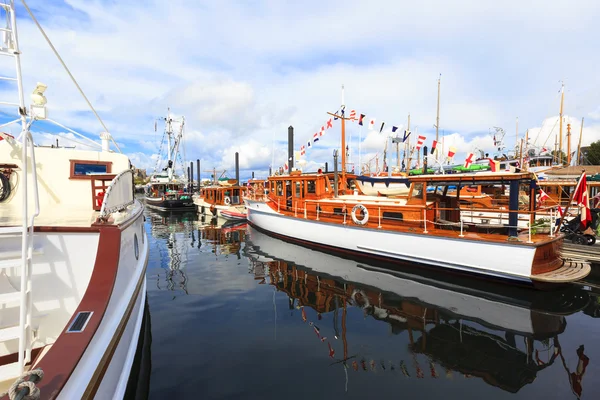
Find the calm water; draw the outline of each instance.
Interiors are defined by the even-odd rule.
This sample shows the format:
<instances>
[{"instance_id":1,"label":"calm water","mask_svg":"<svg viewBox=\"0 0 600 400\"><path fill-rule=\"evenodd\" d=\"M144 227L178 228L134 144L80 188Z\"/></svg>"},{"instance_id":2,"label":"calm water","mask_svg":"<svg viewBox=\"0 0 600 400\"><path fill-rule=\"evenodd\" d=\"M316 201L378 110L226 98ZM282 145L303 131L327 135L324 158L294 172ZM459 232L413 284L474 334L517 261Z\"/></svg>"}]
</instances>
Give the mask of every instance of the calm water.
<instances>
[{"instance_id":1,"label":"calm water","mask_svg":"<svg viewBox=\"0 0 600 400\"><path fill-rule=\"evenodd\" d=\"M152 333L150 399L181 398L226 399L448 398L467 399L527 399L536 398L597 399L600 392L600 347L597 343L600 331L600 300L593 292L577 287L550 293L505 288L473 280L459 280L407 268L390 273L381 270L382 265L341 258L277 240L245 225L230 226L198 220L196 214L164 215L147 211L147 228L150 238L150 258L147 274Z\"/></svg>"}]
</instances>

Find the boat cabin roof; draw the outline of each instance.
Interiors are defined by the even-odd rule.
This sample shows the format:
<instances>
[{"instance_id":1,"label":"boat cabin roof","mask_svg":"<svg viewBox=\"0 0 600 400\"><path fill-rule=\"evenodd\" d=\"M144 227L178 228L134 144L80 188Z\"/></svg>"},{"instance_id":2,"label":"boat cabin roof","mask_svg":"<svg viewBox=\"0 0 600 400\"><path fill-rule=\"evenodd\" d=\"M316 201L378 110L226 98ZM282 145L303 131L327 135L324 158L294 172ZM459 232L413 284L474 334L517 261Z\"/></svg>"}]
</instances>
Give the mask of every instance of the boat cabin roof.
<instances>
[{"instance_id":1,"label":"boat cabin roof","mask_svg":"<svg viewBox=\"0 0 600 400\"><path fill-rule=\"evenodd\" d=\"M417 183L425 183L429 185L469 184L471 185L494 184L499 184L512 181L528 181L535 178L531 172L507 173L479 172L481 173L465 174L431 175L421 175L411 176L408 178L410 182Z\"/></svg>"}]
</instances>

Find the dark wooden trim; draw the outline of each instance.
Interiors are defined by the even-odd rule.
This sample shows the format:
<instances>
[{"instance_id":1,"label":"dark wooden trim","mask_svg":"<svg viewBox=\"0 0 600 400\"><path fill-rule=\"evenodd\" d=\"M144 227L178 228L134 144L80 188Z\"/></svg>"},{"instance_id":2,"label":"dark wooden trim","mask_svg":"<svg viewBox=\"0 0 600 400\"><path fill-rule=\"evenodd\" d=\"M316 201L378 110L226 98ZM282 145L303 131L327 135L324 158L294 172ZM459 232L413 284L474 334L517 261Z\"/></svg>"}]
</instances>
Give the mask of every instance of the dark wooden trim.
<instances>
[{"instance_id":1,"label":"dark wooden trim","mask_svg":"<svg viewBox=\"0 0 600 400\"><path fill-rule=\"evenodd\" d=\"M100 165L106 165L107 169L106 173L110 175L112 167L112 162L108 161L104 161L82 160L76 160L70 159L70 174L69 179L84 179L88 180L93 178L93 175L74 175L75 163L87 164Z\"/></svg>"},{"instance_id":2,"label":"dark wooden trim","mask_svg":"<svg viewBox=\"0 0 600 400\"><path fill-rule=\"evenodd\" d=\"M20 167L16 164L12 164L2 163L1 165L0 163L0 168L16 169Z\"/></svg>"},{"instance_id":3,"label":"dark wooden trim","mask_svg":"<svg viewBox=\"0 0 600 400\"><path fill-rule=\"evenodd\" d=\"M47 233L81 233L100 232L100 227L91 225L89 226L34 226L34 232Z\"/></svg>"},{"instance_id":4,"label":"dark wooden trim","mask_svg":"<svg viewBox=\"0 0 600 400\"><path fill-rule=\"evenodd\" d=\"M93 311L94 313L83 332L67 334L63 331L46 355L42 358L37 366L45 370L45 377L38 385L42 394L42 398L49 399L56 398L70 377L95 334L103 318L113 290L118 269L121 240L121 231L113 227L101 228L97 254L93 271L86 291L79 305L66 326L69 326L76 314L81 311Z\"/></svg>"},{"instance_id":5,"label":"dark wooden trim","mask_svg":"<svg viewBox=\"0 0 600 400\"><path fill-rule=\"evenodd\" d=\"M83 395L83 399L94 398L118 345L125 330L141 288L145 280L145 271L149 256L149 249L148 249L144 263L144 269L140 275L136 288L130 300L126 310L119 324L113 337L99 363ZM142 306L143 308L145 305L145 301Z\"/></svg>"}]
</instances>

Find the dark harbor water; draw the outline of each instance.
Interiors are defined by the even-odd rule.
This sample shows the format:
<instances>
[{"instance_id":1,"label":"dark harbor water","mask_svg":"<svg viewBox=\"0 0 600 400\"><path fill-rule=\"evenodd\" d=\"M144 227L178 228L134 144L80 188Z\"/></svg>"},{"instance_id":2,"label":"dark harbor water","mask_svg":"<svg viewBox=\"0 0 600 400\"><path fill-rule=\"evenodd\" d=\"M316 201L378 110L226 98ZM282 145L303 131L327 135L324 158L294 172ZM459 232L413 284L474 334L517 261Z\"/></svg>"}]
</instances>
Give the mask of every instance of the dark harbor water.
<instances>
[{"instance_id":1,"label":"dark harbor water","mask_svg":"<svg viewBox=\"0 0 600 400\"><path fill-rule=\"evenodd\" d=\"M150 245L150 258L147 272L148 294L152 330L150 394L151 399L339 399L403 398L408 399L530 399L535 398L600 399L600 318L600 298L586 287L572 287L552 293L502 287L475 280L463 280L408 268L391 273L381 270L383 265L342 258L283 242L245 225L223 225L223 221L200 221L195 214L162 214L146 211Z\"/></svg>"}]
</instances>

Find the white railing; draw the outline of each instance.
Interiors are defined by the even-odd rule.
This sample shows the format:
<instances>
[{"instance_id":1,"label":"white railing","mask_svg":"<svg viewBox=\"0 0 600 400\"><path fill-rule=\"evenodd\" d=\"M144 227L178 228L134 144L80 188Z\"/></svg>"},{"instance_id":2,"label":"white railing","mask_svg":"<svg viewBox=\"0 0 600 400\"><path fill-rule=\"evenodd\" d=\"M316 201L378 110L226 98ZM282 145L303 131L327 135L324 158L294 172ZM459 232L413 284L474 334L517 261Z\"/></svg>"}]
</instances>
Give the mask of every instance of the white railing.
<instances>
[{"instance_id":1,"label":"white railing","mask_svg":"<svg viewBox=\"0 0 600 400\"><path fill-rule=\"evenodd\" d=\"M134 203L134 195L133 174L133 170L124 170L116 176L110 183L104 196L100 213L100 218L106 218L112 213L123 210L128 206Z\"/></svg>"},{"instance_id":2,"label":"white railing","mask_svg":"<svg viewBox=\"0 0 600 400\"><path fill-rule=\"evenodd\" d=\"M20 306L19 333L19 353L18 358L19 370L19 374L23 373L25 364L31 361L31 353L33 340L32 333L32 265L33 249L34 227L34 218L40 214L38 187L36 167L35 153L32 136L29 130L24 130L23 135L22 161L23 215L21 265ZM28 146L29 144L32 169L32 175L33 181L32 185L35 208L33 212L29 218L28 201Z\"/></svg>"}]
</instances>

